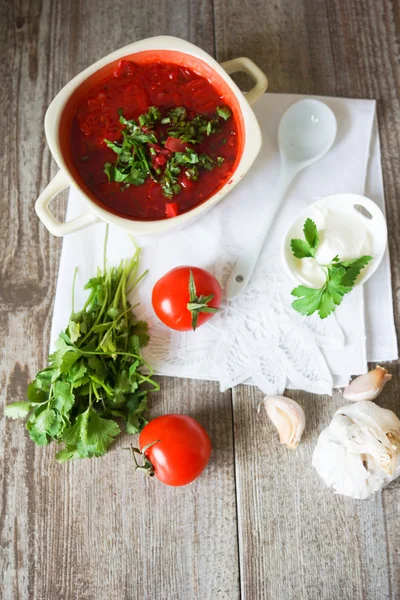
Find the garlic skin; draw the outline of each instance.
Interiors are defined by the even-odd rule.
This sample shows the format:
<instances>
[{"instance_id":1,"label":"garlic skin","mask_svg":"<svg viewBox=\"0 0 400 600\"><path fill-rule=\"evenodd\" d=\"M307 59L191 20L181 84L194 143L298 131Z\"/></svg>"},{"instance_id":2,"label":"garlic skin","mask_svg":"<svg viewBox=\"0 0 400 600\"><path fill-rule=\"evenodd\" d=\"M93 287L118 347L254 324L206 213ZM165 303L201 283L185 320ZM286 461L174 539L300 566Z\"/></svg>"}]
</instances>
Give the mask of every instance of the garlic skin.
<instances>
[{"instance_id":1,"label":"garlic skin","mask_svg":"<svg viewBox=\"0 0 400 600\"><path fill-rule=\"evenodd\" d=\"M346 400L353 401L374 400L381 392L384 386L392 377L385 368L378 366L369 372L354 379L343 391L343 396Z\"/></svg>"},{"instance_id":2,"label":"garlic skin","mask_svg":"<svg viewBox=\"0 0 400 600\"><path fill-rule=\"evenodd\" d=\"M302 407L295 401L283 396L268 396L264 398L263 403L268 416L277 429L281 444L286 444L290 449L295 449L299 443L305 427L305 416Z\"/></svg>"},{"instance_id":3,"label":"garlic skin","mask_svg":"<svg viewBox=\"0 0 400 600\"><path fill-rule=\"evenodd\" d=\"M391 481L400 476L400 420L392 411L384 409L369 401L360 401L354 404L340 408L335 414L330 424L320 435L312 459L312 464L327 485L333 488L336 493L348 496L357 499L364 499L381 489Z\"/></svg>"}]
</instances>

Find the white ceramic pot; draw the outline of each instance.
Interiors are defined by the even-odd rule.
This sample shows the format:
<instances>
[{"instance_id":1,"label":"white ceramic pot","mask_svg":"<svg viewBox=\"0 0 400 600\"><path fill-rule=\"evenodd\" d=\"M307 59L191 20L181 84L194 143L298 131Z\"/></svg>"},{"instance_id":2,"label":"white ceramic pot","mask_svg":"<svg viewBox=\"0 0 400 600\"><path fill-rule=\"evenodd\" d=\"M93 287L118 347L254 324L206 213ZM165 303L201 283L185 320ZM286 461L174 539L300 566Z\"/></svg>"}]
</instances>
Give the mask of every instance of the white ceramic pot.
<instances>
[{"instance_id":1,"label":"white ceramic pot","mask_svg":"<svg viewBox=\"0 0 400 600\"><path fill-rule=\"evenodd\" d=\"M259 152L262 140L259 125L251 107L267 88L267 79L263 72L248 58L237 58L221 64L217 63L211 56L196 46L178 38L161 36L142 40L115 51L86 69L69 82L57 95L49 106L45 118L45 130L47 141L53 156L60 169L36 201L35 209L41 221L54 236L62 236L77 231L101 220L114 225L129 233L137 235L145 235L165 232L174 228L179 228L203 215L214 206L242 179L253 163ZM241 146L241 154L230 180L212 196L189 211L170 219L156 220L133 220L109 212L101 201L96 199L80 177L73 162L69 145L69 130L79 97L111 72L121 58L140 60L144 55L147 60L162 60L188 66L210 80L224 94L235 113L242 139ZM51 200L60 192L70 186L76 186L82 197L82 214L68 222L61 223L54 216L49 207ZM247 72L256 84L245 96L228 75L239 71Z\"/></svg>"}]
</instances>

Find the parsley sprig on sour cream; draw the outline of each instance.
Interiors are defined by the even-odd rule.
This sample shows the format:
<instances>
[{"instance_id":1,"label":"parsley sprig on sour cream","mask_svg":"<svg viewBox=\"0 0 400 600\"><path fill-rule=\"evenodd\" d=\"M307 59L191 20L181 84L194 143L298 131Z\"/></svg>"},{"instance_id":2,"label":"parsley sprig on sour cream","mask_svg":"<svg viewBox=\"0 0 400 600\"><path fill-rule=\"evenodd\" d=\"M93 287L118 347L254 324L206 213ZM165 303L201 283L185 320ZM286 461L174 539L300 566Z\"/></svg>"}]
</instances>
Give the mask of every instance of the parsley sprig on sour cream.
<instances>
[{"instance_id":1,"label":"parsley sprig on sour cream","mask_svg":"<svg viewBox=\"0 0 400 600\"><path fill-rule=\"evenodd\" d=\"M309 316L316 311L321 319L328 317L342 301L345 295L352 290L360 273L372 260L372 256L366 255L347 260L341 260L337 254L326 264L317 264L325 280L321 286L316 288L300 285L290 292L298 299L293 301L292 306L299 313ZM314 221L309 218L305 221L303 229L304 239L292 239L290 244L293 255L299 260L310 259L315 262L320 240L320 235Z\"/></svg>"}]
</instances>

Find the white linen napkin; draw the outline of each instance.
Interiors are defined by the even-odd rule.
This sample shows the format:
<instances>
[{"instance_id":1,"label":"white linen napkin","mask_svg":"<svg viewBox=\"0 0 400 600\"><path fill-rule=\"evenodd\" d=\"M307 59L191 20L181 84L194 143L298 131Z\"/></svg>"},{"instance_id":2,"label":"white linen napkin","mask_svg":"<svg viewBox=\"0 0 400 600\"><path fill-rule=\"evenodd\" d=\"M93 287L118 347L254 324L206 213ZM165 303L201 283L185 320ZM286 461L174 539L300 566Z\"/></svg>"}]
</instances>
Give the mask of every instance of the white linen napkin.
<instances>
[{"instance_id":1,"label":"white linen napkin","mask_svg":"<svg viewBox=\"0 0 400 600\"><path fill-rule=\"evenodd\" d=\"M158 374L220 380L222 390L240 383L256 384L266 393L282 393L286 386L318 393L331 393L333 387L343 387L352 375L367 371L367 361L395 360L398 355L393 313L389 258L387 253L378 271L365 285L358 287L347 296L334 315L322 321L317 316L301 317L290 307L292 283L284 274L280 263L279 250L283 235L289 225L305 207L320 197L342 192L366 194L384 210L384 202L379 142L375 119L375 101L332 98L320 98L334 110L338 123L338 136L333 148L322 160L300 173L291 187L270 234L254 275L244 295L225 305L225 309L195 332L181 333L170 331L157 320L151 306L151 290L157 279L170 269L183 263L211 269L224 284L232 266L256 228L278 176L279 162L277 131L280 118L287 107L304 96L276 94L267 94L259 100L255 108L263 136L263 146L254 166L241 183L216 207L200 220L180 231L159 237L136 238L142 249L141 266L150 271L136 292L135 302L140 301L136 314L150 323L151 342L144 353ZM86 296L81 287L102 263L105 224L99 224L64 238L53 317L52 340L66 327L71 309L71 291L74 269L79 266L76 288L75 307L82 305ZM115 263L132 253L132 242L129 236L111 227L108 250L109 262ZM66 219L74 218L86 207L78 191L71 187Z\"/></svg>"}]
</instances>

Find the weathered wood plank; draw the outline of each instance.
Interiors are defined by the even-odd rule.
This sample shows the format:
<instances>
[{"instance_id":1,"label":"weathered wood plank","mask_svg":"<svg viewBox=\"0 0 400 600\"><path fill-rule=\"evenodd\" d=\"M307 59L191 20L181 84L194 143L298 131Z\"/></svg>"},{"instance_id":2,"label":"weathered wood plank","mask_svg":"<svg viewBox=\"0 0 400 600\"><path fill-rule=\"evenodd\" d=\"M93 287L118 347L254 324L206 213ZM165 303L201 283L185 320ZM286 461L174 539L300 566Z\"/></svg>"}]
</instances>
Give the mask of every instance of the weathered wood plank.
<instances>
[{"instance_id":1,"label":"weathered wood plank","mask_svg":"<svg viewBox=\"0 0 400 600\"><path fill-rule=\"evenodd\" d=\"M382 495L361 503L335 496L324 488L310 464L312 452L319 434L342 401L337 397L333 400L298 393L293 395L305 408L308 432L304 442L294 454L278 446L276 436L266 419L257 417L256 406L262 395L246 387L240 387L233 394L242 596L244 600L270 598L320 600L336 598L377 600L400 597L400 566L398 526L400 518L400 483L395 481ZM398 50L399 7L390 1L357 0L351 1L288 0L227 3L222 0L215 0L215 34L217 59L224 60L240 55L249 56L269 75L270 91L377 98L382 151L396 317L399 327L400 274L397 264L400 249L399 216L399 192L400 120ZM399 412L400 367L396 365L397 378L379 399L382 405Z\"/></svg>"},{"instance_id":2,"label":"weathered wood plank","mask_svg":"<svg viewBox=\"0 0 400 600\"><path fill-rule=\"evenodd\" d=\"M165 378L162 382L164 392L153 399L152 416L173 412L191 414L200 421L210 434L213 446L213 458L203 477L186 488L170 488L140 474L135 474L130 453L123 450L131 441L130 436L123 436L110 453L100 460L78 461L61 467L53 459L54 449L46 450L35 458L36 473L34 479L34 536L37 555L34 563L39 570L33 583L32 598L78 598L86 600L101 598L142 598L161 599L214 598L229 599L238 597L238 582L233 455L230 450L232 443L232 428L227 426L231 417L230 394L221 395L217 392L215 384L186 382Z\"/></svg>"},{"instance_id":3,"label":"weathered wood plank","mask_svg":"<svg viewBox=\"0 0 400 600\"><path fill-rule=\"evenodd\" d=\"M119 450L130 442L126 435L105 458L59 466L54 460L54 448L37 448L29 439L21 423L1 419L2 479L0 536L1 542L0 569L3 575L2 599L7 600L144 599L154 600L200 598L235 600L239 595L237 537L233 453L231 394L221 394L215 384L199 382L179 382L166 378L162 382L162 392L152 398L152 415L174 411L192 414L199 419L211 435L214 450L211 464L201 479L183 490L174 489L134 475L129 453ZM40 225L34 213L34 201L56 170L44 140L43 120L46 107L60 88L76 73L110 51L140 38L166 33L187 38L213 53L214 44L211 0L192 3L181 1L137 2L80 0L31 2L23 0L1 4L1 92L2 104L0 131L7 157L0 168L3 190L1 201L0 270L1 392L3 402L23 398L27 382L46 361L52 310L61 244ZM66 199L58 208L61 216Z\"/></svg>"},{"instance_id":4,"label":"weathered wood plank","mask_svg":"<svg viewBox=\"0 0 400 600\"><path fill-rule=\"evenodd\" d=\"M234 392L234 421L238 502L240 562L243 598L294 600L301 598L309 600L332 599L340 589L340 598L344 600L380 600L391 597L389 576L390 568L385 527L390 523L382 505L383 499L379 494L365 501L358 501L334 495L323 483L311 465L312 454L319 433L330 421L334 411L344 403L337 394L334 400L298 393L288 393L302 404L306 414L307 428L303 441L295 452L279 445L276 432L264 412L257 414L257 403L263 398L260 393L240 387ZM390 559L398 574L394 553Z\"/></svg>"},{"instance_id":5,"label":"weathered wood plank","mask_svg":"<svg viewBox=\"0 0 400 600\"><path fill-rule=\"evenodd\" d=\"M0 245L0 328L2 337L1 378L3 400L21 397L29 377L42 365L46 357L60 244L40 226L34 214L33 201L56 170L44 142L42 124L45 110L55 93L77 72L110 50L145 36L168 33L189 39L212 53L215 43L219 60L247 54L269 74L271 91L377 97L389 222L395 298L400 297L400 276L394 258L399 256L400 236L397 230L399 183L399 82L397 36L399 9L387 0L326 1L300 0L214 2L215 41L211 0L146 3L104 0L2 3L1 50L2 108L0 130L7 157L1 171L3 187ZM213 461L203 478L180 492L134 477L127 455L118 449L127 443L123 439L105 459L59 467L53 460L53 450L35 448L19 423L0 422L3 470L1 510L1 556L5 598L41 599L66 598L238 598L238 579L230 395L220 394L214 384L163 381L163 392L154 401L154 414L173 410L195 414L210 432L214 445ZM318 433L341 402L301 395L310 431L296 454L288 454L278 446L271 426L254 412L260 394L240 387L234 397L242 582L243 598L334 598L398 598L400 594L398 521L400 517L399 483L392 484L382 496L363 503L337 498L324 488L310 466L310 456ZM397 409L398 384L393 383L381 399L384 406ZM138 516L145 507L148 520Z\"/></svg>"}]
</instances>

